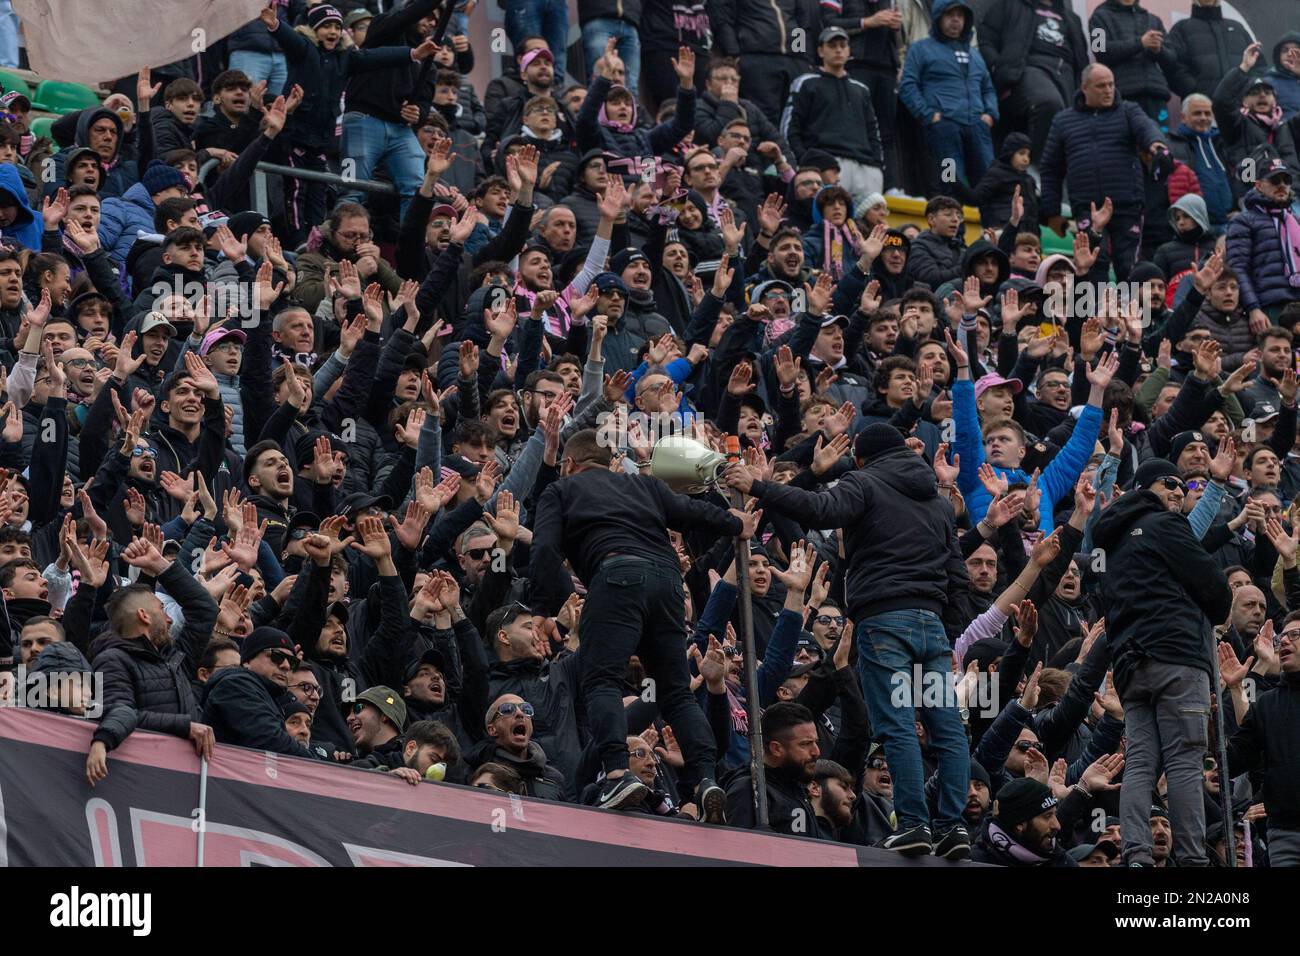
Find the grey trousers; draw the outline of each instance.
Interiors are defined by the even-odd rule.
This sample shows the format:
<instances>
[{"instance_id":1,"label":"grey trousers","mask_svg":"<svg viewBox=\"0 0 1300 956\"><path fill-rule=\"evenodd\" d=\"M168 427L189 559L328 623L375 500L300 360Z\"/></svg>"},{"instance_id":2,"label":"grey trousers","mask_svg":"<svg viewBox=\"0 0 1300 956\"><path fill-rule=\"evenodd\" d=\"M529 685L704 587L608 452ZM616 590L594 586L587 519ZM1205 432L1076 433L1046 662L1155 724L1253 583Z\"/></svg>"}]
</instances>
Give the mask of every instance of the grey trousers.
<instances>
[{"instance_id":1,"label":"grey trousers","mask_svg":"<svg viewBox=\"0 0 1300 956\"><path fill-rule=\"evenodd\" d=\"M1270 867L1300 867L1300 830L1269 826L1268 831L1268 861Z\"/></svg>"},{"instance_id":2,"label":"grey trousers","mask_svg":"<svg viewBox=\"0 0 1300 956\"><path fill-rule=\"evenodd\" d=\"M1152 863L1152 839L1150 819L1153 792L1162 768L1166 776L1174 858L1179 866L1208 866L1205 850L1205 818L1202 791L1202 767L1208 744L1208 725L1210 709L1209 676L1206 671L1191 666L1146 660L1136 669L1121 692L1127 741L1120 805L1123 864Z\"/></svg>"}]
</instances>

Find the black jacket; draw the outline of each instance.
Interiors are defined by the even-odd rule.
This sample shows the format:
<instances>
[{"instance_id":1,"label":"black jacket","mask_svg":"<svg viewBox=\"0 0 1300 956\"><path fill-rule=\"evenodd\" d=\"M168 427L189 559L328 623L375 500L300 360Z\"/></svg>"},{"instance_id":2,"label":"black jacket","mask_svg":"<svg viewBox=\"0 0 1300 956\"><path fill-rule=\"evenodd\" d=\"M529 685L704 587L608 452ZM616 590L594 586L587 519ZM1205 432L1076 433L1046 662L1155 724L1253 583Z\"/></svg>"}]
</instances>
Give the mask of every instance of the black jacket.
<instances>
[{"instance_id":1,"label":"black jacket","mask_svg":"<svg viewBox=\"0 0 1300 956\"><path fill-rule=\"evenodd\" d=\"M489 666L487 701L492 701L505 694L518 695L533 706L533 745L539 745L561 776L561 795L555 799L576 800L578 770L583 748L579 733L576 704L579 687L579 661L576 654L565 654L553 660L517 659L509 662L496 661ZM478 725L481 729L485 713L478 715ZM492 741L481 741L494 747Z\"/></svg>"},{"instance_id":2,"label":"black jacket","mask_svg":"<svg viewBox=\"0 0 1300 956\"><path fill-rule=\"evenodd\" d=\"M400 116L402 102L408 101L421 105L431 104L433 74L422 64L409 61L367 73L350 75L346 88L346 104L349 112L356 111L376 117L388 123L405 125ZM404 44L412 46L420 40L415 35L415 26L421 18L430 16L437 5L437 0L414 0L407 5L394 8L375 17L369 26L363 49L367 51Z\"/></svg>"},{"instance_id":3,"label":"black jacket","mask_svg":"<svg viewBox=\"0 0 1300 956\"><path fill-rule=\"evenodd\" d=\"M1138 3L1126 6L1117 0L1106 0L1094 12L1089 21L1089 31L1092 36L1104 39L1104 44L1098 43L1097 61L1113 69L1118 92L1127 98L1142 95L1167 99L1170 91L1165 74L1178 66L1174 52L1167 44L1162 46L1160 53L1153 53L1141 44L1141 38L1149 29L1164 32L1164 26L1159 17L1149 12Z\"/></svg>"},{"instance_id":4,"label":"black jacket","mask_svg":"<svg viewBox=\"0 0 1300 956\"><path fill-rule=\"evenodd\" d=\"M1021 81L1034 39L1036 26L1035 0L994 0L983 8L977 26L979 50L991 73L995 87L1001 94L1011 90ZM1070 3L1058 1L1053 8L1061 17L1067 43L1063 51L1076 79L1089 60L1088 42L1082 23Z\"/></svg>"},{"instance_id":5,"label":"black jacket","mask_svg":"<svg viewBox=\"0 0 1300 956\"><path fill-rule=\"evenodd\" d=\"M772 832L814 838L824 838L818 827L816 815L804 783L783 769L765 767L765 778L768 805L768 824ZM754 829L756 824L753 794L753 782L750 768L747 764L730 774L724 780L727 796L726 816L728 824L735 827Z\"/></svg>"},{"instance_id":6,"label":"black jacket","mask_svg":"<svg viewBox=\"0 0 1300 956\"><path fill-rule=\"evenodd\" d=\"M776 142L785 154L788 150L788 146L781 132L757 105L741 97L735 102L716 99L706 91L697 97L695 120L696 143L700 145L715 144L718 137L728 124L737 119L745 119L749 124L752 143L755 147L765 141Z\"/></svg>"},{"instance_id":7,"label":"black jacket","mask_svg":"<svg viewBox=\"0 0 1300 956\"><path fill-rule=\"evenodd\" d=\"M185 611L185 622L178 640L163 649L156 648L144 637L126 639L107 631L92 644L90 656L96 670L103 675L103 701L106 710L118 704L126 704L138 712L138 727L188 738L190 722L200 719L191 683L203 651L211 637L219 608L203 587L197 583L181 563L175 562L156 580Z\"/></svg>"},{"instance_id":8,"label":"black jacket","mask_svg":"<svg viewBox=\"0 0 1300 956\"><path fill-rule=\"evenodd\" d=\"M990 828L998 821L990 814L985 819L980 832L972 847L971 860L975 862L1008 867L1042 866L1055 867L1074 867L1078 865L1064 850L1058 842L1052 854L1037 864L1016 858L1013 854L1018 845L1009 840L1008 834L998 832L990 833Z\"/></svg>"},{"instance_id":9,"label":"black jacket","mask_svg":"<svg viewBox=\"0 0 1300 956\"><path fill-rule=\"evenodd\" d=\"M1232 598L1223 572L1194 535L1185 517L1165 510L1153 492L1135 490L1105 510L1093 530L1093 543L1107 554L1107 569L1100 582L1117 685L1123 691L1134 668L1145 658L1172 664L1192 665L1210 673L1210 623L1226 619Z\"/></svg>"},{"instance_id":10,"label":"black jacket","mask_svg":"<svg viewBox=\"0 0 1300 956\"><path fill-rule=\"evenodd\" d=\"M837 26L848 32L851 54L850 69L867 68L877 72L897 72L900 64L899 50L902 33L883 26L863 29L862 20L883 10L899 6L890 0L843 0L837 12L823 11L822 28Z\"/></svg>"},{"instance_id":11,"label":"black jacket","mask_svg":"<svg viewBox=\"0 0 1300 956\"><path fill-rule=\"evenodd\" d=\"M241 666L219 669L208 681L205 687L203 710L204 721L212 727L218 743L231 744L292 756L313 758L317 755L287 733L281 703L289 693L286 688Z\"/></svg>"},{"instance_id":12,"label":"black jacket","mask_svg":"<svg viewBox=\"0 0 1300 956\"><path fill-rule=\"evenodd\" d=\"M535 740L530 740L526 757L521 758L498 746L493 738L481 741L465 755L467 771L470 776L481 765L488 762L500 763L516 771L524 781L525 790L528 796L551 800L572 802L572 798L567 796L572 786L561 771L548 762L547 753Z\"/></svg>"},{"instance_id":13,"label":"black jacket","mask_svg":"<svg viewBox=\"0 0 1300 956\"><path fill-rule=\"evenodd\" d=\"M805 37L816 34L815 24L803 22L808 16L797 0L709 0L707 7L716 52L724 56L735 57L743 54L792 55L796 52L794 42L796 28L803 28Z\"/></svg>"},{"instance_id":14,"label":"black jacket","mask_svg":"<svg viewBox=\"0 0 1300 956\"><path fill-rule=\"evenodd\" d=\"M1259 768L1264 771L1262 794L1271 825L1294 829L1300 828L1300 683L1299 674L1284 675L1282 684L1263 694L1251 705L1238 729L1228 742L1227 753L1232 777Z\"/></svg>"},{"instance_id":15,"label":"black jacket","mask_svg":"<svg viewBox=\"0 0 1300 956\"><path fill-rule=\"evenodd\" d=\"M790 516L807 528L843 528L847 562L845 597L851 619L857 620L894 610L925 609L944 618L949 635L959 634L967 622L969 580L957 540L952 506L939 496L934 471L909 448L887 451L841 477L834 489L818 494L771 482L755 482L751 492L762 501L763 507Z\"/></svg>"},{"instance_id":16,"label":"black jacket","mask_svg":"<svg viewBox=\"0 0 1300 956\"><path fill-rule=\"evenodd\" d=\"M838 158L847 159L875 167L883 165L883 151L870 91L865 84L849 75L837 77L823 71L802 74L792 82L786 108L782 114L781 129L796 157L801 157L810 149L821 149Z\"/></svg>"},{"instance_id":17,"label":"black jacket","mask_svg":"<svg viewBox=\"0 0 1300 956\"><path fill-rule=\"evenodd\" d=\"M566 559L584 582L592 580L601 561L612 552L641 557L677 566L678 559L669 542L667 530L712 531L718 535L736 536L742 528L738 519L714 505L673 493L662 481L648 476L616 475L605 469L590 469L550 484L543 493L537 508L531 556L533 604L539 613L556 614L572 589L569 574L562 568Z\"/></svg>"},{"instance_id":18,"label":"black jacket","mask_svg":"<svg viewBox=\"0 0 1300 956\"><path fill-rule=\"evenodd\" d=\"M962 261L965 245L960 229L952 238L944 238L927 229L916 236L910 246L907 264L907 274L915 282L923 283L931 289L939 289L945 282L962 279Z\"/></svg>"},{"instance_id":19,"label":"black jacket","mask_svg":"<svg viewBox=\"0 0 1300 956\"><path fill-rule=\"evenodd\" d=\"M1074 106L1055 114L1039 165L1042 178L1041 216L1046 219L1059 215L1066 179L1073 211L1086 210L1090 201L1100 204L1109 196L1117 207L1145 202L1146 178L1138 154L1162 138L1159 130L1136 103L1126 101L1117 96L1111 107L1095 109L1087 106L1081 91L1075 94Z\"/></svg>"},{"instance_id":20,"label":"black jacket","mask_svg":"<svg viewBox=\"0 0 1300 956\"><path fill-rule=\"evenodd\" d=\"M1166 37L1163 48L1172 54L1173 62L1165 72L1174 94L1184 98L1195 91L1210 96L1226 73L1240 64L1243 52L1252 40L1247 28L1238 20L1224 17L1222 7L1191 4L1189 17L1174 22ZM1263 72L1261 63L1255 71Z\"/></svg>"}]
</instances>

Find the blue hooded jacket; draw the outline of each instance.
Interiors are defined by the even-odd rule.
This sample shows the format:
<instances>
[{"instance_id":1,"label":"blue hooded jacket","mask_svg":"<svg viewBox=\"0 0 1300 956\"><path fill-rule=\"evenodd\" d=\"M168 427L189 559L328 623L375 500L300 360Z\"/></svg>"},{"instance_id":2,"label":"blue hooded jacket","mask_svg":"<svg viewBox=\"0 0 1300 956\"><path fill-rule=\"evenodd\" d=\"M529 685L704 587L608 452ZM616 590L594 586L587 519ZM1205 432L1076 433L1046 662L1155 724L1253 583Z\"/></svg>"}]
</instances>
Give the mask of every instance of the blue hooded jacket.
<instances>
[{"instance_id":1,"label":"blue hooded jacket","mask_svg":"<svg viewBox=\"0 0 1300 956\"><path fill-rule=\"evenodd\" d=\"M43 221L39 221L29 205L20 174L16 166L11 163L0 163L0 206L13 206L18 209L14 221L0 230L4 236L14 238L24 247L40 253L43 228Z\"/></svg>"},{"instance_id":2,"label":"blue hooded jacket","mask_svg":"<svg viewBox=\"0 0 1300 956\"><path fill-rule=\"evenodd\" d=\"M980 115L986 113L996 120L998 116L997 97L988 67L978 50L971 44L975 20L974 11L961 0L933 0L931 34L909 47L899 89L899 97L910 112L925 126L931 125L930 118L937 111L945 119L969 126L981 122ZM940 31L939 20L952 7L960 7L966 14L965 26L959 39L949 39Z\"/></svg>"}]
</instances>

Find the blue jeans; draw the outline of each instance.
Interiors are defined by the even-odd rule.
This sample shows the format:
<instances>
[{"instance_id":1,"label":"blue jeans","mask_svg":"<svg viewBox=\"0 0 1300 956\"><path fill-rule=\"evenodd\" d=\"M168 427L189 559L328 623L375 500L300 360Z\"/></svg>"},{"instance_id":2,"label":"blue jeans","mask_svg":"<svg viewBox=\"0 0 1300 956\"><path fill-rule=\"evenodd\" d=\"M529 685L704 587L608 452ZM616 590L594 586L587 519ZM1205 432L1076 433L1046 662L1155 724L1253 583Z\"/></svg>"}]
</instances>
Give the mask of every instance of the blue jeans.
<instances>
[{"instance_id":1,"label":"blue jeans","mask_svg":"<svg viewBox=\"0 0 1300 956\"><path fill-rule=\"evenodd\" d=\"M982 120L966 126L944 117L936 124L924 126L930 151L940 166L939 173L941 182L948 183L952 181L951 175L945 175L948 168L953 168L958 181L962 181L973 187L979 182L994 158L990 128ZM951 159L952 167L945 165Z\"/></svg>"},{"instance_id":2,"label":"blue jeans","mask_svg":"<svg viewBox=\"0 0 1300 956\"><path fill-rule=\"evenodd\" d=\"M921 750L914 723L919 719L925 727L939 759L939 786L938 809L934 822L936 834L961 823L970 779L970 753L960 717L950 695L952 650L939 616L927 610L898 610L874 616L858 622L859 673L874 734L882 741L894 785L894 803L900 831L931 823L925 796ZM923 686L914 686L918 674Z\"/></svg>"},{"instance_id":3,"label":"blue jeans","mask_svg":"<svg viewBox=\"0 0 1300 956\"><path fill-rule=\"evenodd\" d=\"M267 93L274 97L283 93L288 77L287 63L284 53L269 53L254 51L240 50L230 54L228 65L230 69L243 71L255 85L262 80L267 80Z\"/></svg>"},{"instance_id":4,"label":"blue jeans","mask_svg":"<svg viewBox=\"0 0 1300 956\"><path fill-rule=\"evenodd\" d=\"M404 215L412 197L423 181L426 157L413 131L406 124L385 122L381 119L356 111L344 114L340 152L340 156L355 163L352 172L356 180L370 179L381 162L386 166L401 197L401 215ZM365 194L358 189L340 194L339 201L364 202Z\"/></svg>"},{"instance_id":5,"label":"blue jeans","mask_svg":"<svg viewBox=\"0 0 1300 956\"><path fill-rule=\"evenodd\" d=\"M640 68L640 46L638 29L633 25L617 18L598 18L586 22L581 29L588 76L594 75L594 63L603 55L607 40L611 37L618 37L617 52L625 64L626 74L625 85L634 95L637 91Z\"/></svg>"},{"instance_id":6,"label":"blue jeans","mask_svg":"<svg viewBox=\"0 0 1300 956\"><path fill-rule=\"evenodd\" d=\"M554 59L554 68L557 79L564 74L567 61L568 11L566 0L503 0L506 35L514 48L519 49L524 38L530 35L540 35L546 39Z\"/></svg>"},{"instance_id":7,"label":"blue jeans","mask_svg":"<svg viewBox=\"0 0 1300 956\"><path fill-rule=\"evenodd\" d=\"M15 69L19 67L19 21L13 10L11 0L0 0L0 67Z\"/></svg>"}]
</instances>

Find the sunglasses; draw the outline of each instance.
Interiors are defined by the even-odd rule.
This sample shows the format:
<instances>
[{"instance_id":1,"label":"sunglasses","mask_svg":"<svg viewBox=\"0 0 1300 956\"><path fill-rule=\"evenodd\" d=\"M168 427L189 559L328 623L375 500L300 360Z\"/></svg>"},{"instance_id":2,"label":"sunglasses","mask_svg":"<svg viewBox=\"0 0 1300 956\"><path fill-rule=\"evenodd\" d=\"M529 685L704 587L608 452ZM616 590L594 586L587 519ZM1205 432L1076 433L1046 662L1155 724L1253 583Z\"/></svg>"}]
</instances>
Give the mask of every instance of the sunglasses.
<instances>
[{"instance_id":1,"label":"sunglasses","mask_svg":"<svg viewBox=\"0 0 1300 956\"><path fill-rule=\"evenodd\" d=\"M512 702L507 702L500 705L497 711L497 717L506 716L510 716L518 712L524 716L530 718L534 716L535 711L532 705L526 702L517 704Z\"/></svg>"},{"instance_id":2,"label":"sunglasses","mask_svg":"<svg viewBox=\"0 0 1300 956\"><path fill-rule=\"evenodd\" d=\"M842 625L845 621L844 615L831 615L821 614L816 617L815 622L820 625L827 626L834 624Z\"/></svg>"},{"instance_id":3,"label":"sunglasses","mask_svg":"<svg viewBox=\"0 0 1300 956\"><path fill-rule=\"evenodd\" d=\"M1212 756L1207 755L1203 760L1203 771L1208 772L1217 770L1217 760Z\"/></svg>"},{"instance_id":4,"label":"sunglasses","mask_svg":"<svg viewBox=\"0 0 1300 956\"><path fill-rule=\"evenodd\" d=\"M158 458L158 453L155 449L149 448L136 447L132 449L131 456L133 458L147 457L153 459Z\"/></svg>"},{"instance_id":5,"label":"sunglasses","mask_svg":"<svg viewBox=\"0 0 1300 956\"><path fill-rule=\"evenodd\" d=\"M462 552L463 555L468 556L471 560L478 561L484 560L490 553L493 549L490 547L482 547L480 548L469 548Z\"/></svg>"},{"instance_id":6,"label":"sunglasses","mask_svg":"<svg viewBox=\"0 0 1300 956\"><path fill-rule=\"evenodd\" d=\"M888 767L886 758L880 757L872 757L867 760L866 765L868 769L880 771L881 770L887 770Z\"/></svg>"},{"instance_id":7,"label":"sunglasses","mask_svg":"<svg viewBox=\"0 0 1300 956\"><path fill-rule=\"evenodd\" d=\"M268 651L271 662L277 666L284 664L290 664L296 660L293 654L282 650L272 650Z\"/></svg>"},{"instance_id":8,"label":"sunglasses","mask_svg":"<svg viewBox=\"0 0 1300 956\"><path fill-rule=\"evenodd\" d=\"M1206 480L1202 479L1191 479L1186 482L1186 487L1187 491L1192 492L1202 491L1208 484Z\"/></svg>"},{"instance_id":9,"label":"sunglasses","mask_svg":"<svg viewBox=\"0 0 1300 956\"><path fill-rule=\"evenodd\" d=\"M1014 745L1016 749L1023 753L1027 753L1032 750L1038 751L1041 755L1043 751L1041 743L1036 741L1017 741Z\"/></svg>"},{"instance_id":10,"label":"sunglasses","mask_svg":"<svg viewBox=\"0 0 1300 956\"><path fill-rule=\"evenodd\" d=\"M1188 490L1188 485L1181 479L1174 476L1166 476L1158 479L1158 484L1168 490L1172 490L1179 489L1185 492Z\"/></svg>"}]
</instances>

